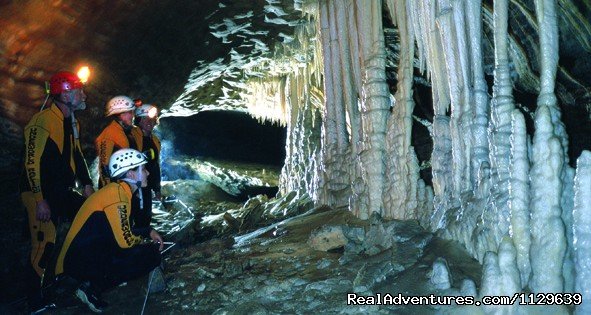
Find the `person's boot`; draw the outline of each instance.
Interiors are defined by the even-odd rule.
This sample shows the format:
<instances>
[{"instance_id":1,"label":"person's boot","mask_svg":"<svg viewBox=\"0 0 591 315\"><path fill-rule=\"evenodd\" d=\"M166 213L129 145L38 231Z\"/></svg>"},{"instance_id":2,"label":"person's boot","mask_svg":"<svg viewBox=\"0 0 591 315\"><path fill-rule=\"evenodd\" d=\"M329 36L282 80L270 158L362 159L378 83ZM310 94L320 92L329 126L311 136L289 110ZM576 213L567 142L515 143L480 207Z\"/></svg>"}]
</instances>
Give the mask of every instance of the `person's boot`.
<instances>
[{"instance_id":1,"label":"person's boot","mask_svg":"<svg viewBox=\"0 0 591 315\"><path fill-rule=\"evenodd\" d=\"M28 298L29 312L32 315L36 314L40 314L48 310L56 308L56 304L48 301L43 295L41 291L37 293L33 294L29 294Z\"/></svg>"},{"instance_id":2,"label":"person's boot","mask_svg":"<svg viewBox=\"0 0 591 315\"><path fill-rule=\"evenodd\" d=\"M99 293L93 290L89 282L84 282L77 290L75 294L78 299L88 306L90 310L96 313L100 313L104 311L108 305L105 301L102 300Z\"/></svg>"}]
</instances>

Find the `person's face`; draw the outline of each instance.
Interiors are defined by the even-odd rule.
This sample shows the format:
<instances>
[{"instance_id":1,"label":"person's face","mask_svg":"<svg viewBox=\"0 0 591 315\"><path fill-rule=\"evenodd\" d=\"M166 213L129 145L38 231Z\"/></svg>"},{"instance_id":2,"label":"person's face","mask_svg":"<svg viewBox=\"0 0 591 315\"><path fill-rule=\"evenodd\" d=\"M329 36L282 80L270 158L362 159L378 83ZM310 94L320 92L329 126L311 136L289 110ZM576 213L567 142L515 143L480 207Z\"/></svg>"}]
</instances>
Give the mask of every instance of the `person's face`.
<instances>
[{"instance_id":1,"label":"person's face","mask_svg":"<svg viewBox=\"0 0 591 315\"><path fill-rule=\"evenodd\" d=\"M139 122L139 127L144 131L148 132L152 132L152 131L158 123L158 119L156 117L154 118L146 117L142 117Z\"/></svg>"},{"instance_id":2,"label":"person's face","mask_svg":"<svg viewBox=\"0 0 591 315\"><path fill-rule=\"evenodd\" d=\"M133 111L128 111L119 114L119 119L124 125L128 126L132 126L133 122L134 115Z\"/></svg>"},{"instance_id":3,"label":"person's face","mask_svg":"<svg viewBox=\"0 0 591 315\"><path fill-rule=\"evenodd\" d=\"M148 182L147 181L149 173L148 171L145 167L145 165L141 165L139 170L142 174L141 182L141 186L142 188L147 187Z\"/></svg>"},{"instance_id":4,"label":"person's face","mask_svg":"<svg viewBox=\"0 0 591 315\"><path fill-rule=\"evenodd\" d=\"M149 173L147 169L146 170L145 165L140 165L137 170L129 172L131 180L138 181L140 180L140 173L141 175L141 186L142 188L147 187L148 182L147 181L147 180Z\"/></svg>"},{"instance_id":5,"label":"person's face","mask_svg":"<svg viewBox=\"0 0 591 315\"><path fill-rule=\"evenodd\" d=\"M61 96L61 101L66 104L70 104L72 110L74 111L78 110L82 110L86 108L86 104L85 102L87 98L86 94L84 93L83 89L72 89L74 90L66 91L62 92L60 98Z\"/></svg>"}]
</instances>

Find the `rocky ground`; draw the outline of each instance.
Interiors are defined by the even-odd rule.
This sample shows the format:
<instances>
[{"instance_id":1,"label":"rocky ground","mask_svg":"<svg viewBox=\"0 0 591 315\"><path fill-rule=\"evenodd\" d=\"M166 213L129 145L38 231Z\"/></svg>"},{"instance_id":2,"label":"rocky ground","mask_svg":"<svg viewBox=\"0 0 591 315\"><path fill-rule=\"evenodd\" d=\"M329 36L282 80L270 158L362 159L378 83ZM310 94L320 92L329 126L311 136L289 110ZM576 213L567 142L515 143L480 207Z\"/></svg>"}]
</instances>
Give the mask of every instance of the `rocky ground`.
<instances>
[{"instance_id":1,"label":"rocky ground","mask_svg":"<svg viewBox=\"0 0 591 315\"><path fill-rule=\"evenodd\" d=\"M384 221L377 215L366 221L357 220L348 210L323 207L314 208L308 197L289 194L280 198L270 198L260 195L243 202L236 197L228 197L220 188L198 179L165 182L163 193L169 197L164 202L155 204L155 225L165 236L166 240L177 244L164 254L163 277L155 276L150 284L153 292L148 295L144 314L308 314L312 313L333 314L388 314L465 312L472 313L478 309L433 306L351 305L348 295L371 296L390 294L394 296L439 295L475 295L481 276L481 266L456 244L442 240L425 230L415 221ZM103 296L110 304L106 314L140 314L144 303L150 278L146 276L109 291ZM76 285L66 279L55 293L61 307L47 314L77 314L90 312L71 295ZM4 304L0 310L9 313L25 313L27 303L18 302Z\"/></svg>"}]
</instances>

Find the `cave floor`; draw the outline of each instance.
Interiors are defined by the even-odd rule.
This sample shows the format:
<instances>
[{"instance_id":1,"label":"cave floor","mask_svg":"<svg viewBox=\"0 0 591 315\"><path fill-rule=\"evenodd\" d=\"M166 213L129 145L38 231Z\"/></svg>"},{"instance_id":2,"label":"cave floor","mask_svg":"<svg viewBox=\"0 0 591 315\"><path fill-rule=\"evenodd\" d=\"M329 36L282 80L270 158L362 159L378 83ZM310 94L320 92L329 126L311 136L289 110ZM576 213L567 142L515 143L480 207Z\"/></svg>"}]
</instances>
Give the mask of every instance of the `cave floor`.
<instances>
[{"instance_id":1,"label":"cave floor","mask_svg":"<svg viewBox=\"0 0 591 315\"><path fill-rule=\"evenodd\" d=\"M315 250L308 243L311 234L324 226L342 226L352 229L370 230L370 222L356 219L348 210L323 207L313 209L309 202L298 203L297 197L287 196L280 200L261 198L246 203L227 196L220 189L196 179L164 183L163 193L168 196L175 194L179 197L157 205L154 210L155 227L165 236L165 240L178 243L165 254L163 265L165 281L152 281L152 287L160 287L165 290L149 294L144 314L308 314L312 313L333 314L426 314L466 312L472 314L481 310L448 306L348 305L348 293L355 293L361 296L375 296L381 294L412 296L433 294L438 295L460 295L459 288L463 280L472 279L478 288L481 275L481 265L467 254L457 243L443 240L426 231L415 221L383 221L384 226L394 226L395 234L391 246L368 253L352 253L342 247L328 251ZM105 292L104 299L110 304L105 314L141 314L149 279L145 276ZM76 284L65 281L57 291L59 308L45 313L49 314L90 314L89 310L72 296ZM433 262L438 258L445 258L451 277L451 289L437 289L430 281ZM266 219L251 218L266 204L280 214L270 221L268 211ZM9 313L24 313L27 305L23 302L3 308ZM242 225L234 230L222 216L226 212L231 213ZM21 233L20 223L6 228L12 233ZM28 244L26 240L17 244L20 249ZM18 283L18 276L15 276L12 283ZM279 177L277 171L270 176ZM16 248L5 244L6 249ZM26 256L24 251L17 256Z\"/></svg>"},{"instance_id":2,"label":"cave floor","mask_svg":"<svg viewBox=\"0 0 591 315\"><path fill-rule=\"evenodd\" d=\"M430 294L449 295L455 289L437 290L430 284L428 275L435 257L445 257L453 279L452 285L458 285L463 278L480 279L480 265L455 244L433 237L414 222L397 222L401 234L392 248L371 256L363 255L349 255L338 249L329 252L315 250L306 244L311 232L322 225L343 225L367 228L367 222L356 219L348 211L320 208L260 229L249 234L233 237L215 238L198 244L178 245L167 254L165 261L166 290L148 295L145 314L305 314L313 313L332 314L340 313L347 314L431 314L445 312L446 308L439 308L432 306L377 306L347 305L347 294L355 292L361 295L383 294L422 295ZM148 276L108 291L103 297L111 304L105 314L140 314L148 283ZM46 313L51 314L73 314L88 313L85 307L76 301L66 298L64 302L71 305Z\"/></svg>"}]
</instances>

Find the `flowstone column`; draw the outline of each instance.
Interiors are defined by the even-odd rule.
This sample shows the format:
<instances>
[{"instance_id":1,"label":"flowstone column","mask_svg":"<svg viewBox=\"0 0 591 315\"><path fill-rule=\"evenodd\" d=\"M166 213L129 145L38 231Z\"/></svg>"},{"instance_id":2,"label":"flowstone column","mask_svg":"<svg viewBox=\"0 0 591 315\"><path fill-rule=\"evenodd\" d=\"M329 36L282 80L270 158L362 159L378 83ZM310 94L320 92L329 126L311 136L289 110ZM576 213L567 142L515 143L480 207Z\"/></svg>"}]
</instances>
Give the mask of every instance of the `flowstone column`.
<instances>
[{"instance_id":1,"label":"flowstone column","mask_svg":"<svg viewBox=\"0 0 591 315\"><path fill-rule=\"evenodd\" d=\"M325 96L322 131L322 167L323 175L322 186L319 191L319 202L333 206L347 205L350 194L350 161L348 157L348 137L346 127L346 121L345 110L342 103L342 77L340 49L336 35L337 21L334 15L334 10L330 0L320 0L319 5L319 30L321 39L324 74L324 92Z\"/></svg>"},{"instance_id":2,"label":"flowstone column","mask_svg":"<svg viewBox=\"0 0 591 315\"><path fill-rule=\"evenodd\" d=\"M531 224L532 244L531 248L532 276L530 282L530 289L534 292L563 292L565 285L563 271L567 246L566 228L562 218L564 208L563 194L567 159L566 161L565 135L561 129L560 114L554 92L558 57L558 32L555 8L556 4L554 0L536 0L536 12L540 28L541 64L541 81L540 92L535 118L535 131L533 147L533 160L530 177L532 181L531 188Z\"/></svg>"},{"instance_id":3,"label":"flowstone column","mask_svg":"<svg viewBox=\"0 0 591 315\"><path fill-rule=\"evenodd\" d=\"M451 115L450 128L452 140L452 150L453 166L451 170L453 178L453 189L452 196L457 200L464 191L471 191L469 159L470 155L470 137L465 136L471 125L470 111L468 105L470 101L470 85L468 81L469 65L467 59L467 53L463 2L459 0L438 0L440 10L437 21L442 42L446 68L448 73L449 89L451 104Z\"/></svg>"},{"instance_id":4,"label":"flowstone column","mask_svg":"<svg viewBox=\"0 0 591 315\"><path fill-rule=\"evenodd\" d=\"M361 113L361 129L360 166L363 180L368 189L367 196L367 209L359 214L361 218L366 219L373 212L383 213L383 201L384 175L385 171L384 162L386 123L390 102L385 70L386 56L382 23L382 2L378 0L355 0L360 49L361 73L360 101Z\"/></svg>"},{"instance_id":5,"label":"flowstone column","mask_svg":"<svg viewBox=\"0 0 591 315\"><path fill-rule=\"evenodd\" d=\"M433 190L434 194L433 201L434 209L430 219L431 230L436 230L445 226L446 211L452 207L452 176L451 172L452 148L451 136L449 128L450 124L449 116L445 115L450 105L448 75L443 54L443 48L436 23L437 5L436 1L423 0L418 3L418 16L423 22L422 34L417 36L417 40L424 43L418 47L424 47L427 66L431 77L434 115L433 120L433 149L431 160L433 179Z\"/></svg>"},{"instance_id":6,"label":"flowstone column","mask_svg":"<svg viewBox=\"0 0 591 315\"><path fill-rule=\"evenodd\" d=\"M400 38L400 54L398 70L398 84L392 111L388 120L386 142L386 183L384 193L384 202L386 209L385 217L400 219L417 219L415 212L418 206L417 185L419 180L418 163L415 152L411 145L412 113L415 105L412 96L414 49L414 35L410 11L412 7L410 1L396 1L390 9L391 16L398 26Z\"/></svg>"},{"instance_id":7,"label":"flowstone column","mask_svg":"<svg viewBox=\"0 0 591 315\"><path fill-rule=\"evenodd\" d=\"M489 129L491 130L489 142L491 158L492 194L493 209L497 222L491 222L492 225L496 223L494 235L497 246L501 238L508 233L510 212L508 206L510 173L510 158L511 148L510 143L512 114L515 109L512 92L513 87L510 75L508 47L508 0L495 0L494 5L494 30L495 60L493 94L491 102L491 117Z\"/></svg>"},{"instance_id":8,"label":"flowstone column","mask_svg":"<svg viewBox=\"0 0 591 315\"><path fill-rule=\"evenodd\" d=\"M485 184L481 182L482 178L481 170L484 170L483 166L490 165L489 157L488 136L488 129L489 105L488 101L487 84L484 75L483 65L482 42L482 0L473 0L471 1L466 1L466 12L468 24L468 31L470 40L472 80L473 84L473 108L472 112L473 118L473 122L471 136L473 148L471 159L471 181L475 188L480 188ZM478 198L483 198L484 196L481 189L475 189Z\"/></svg>"}]
</instances>

